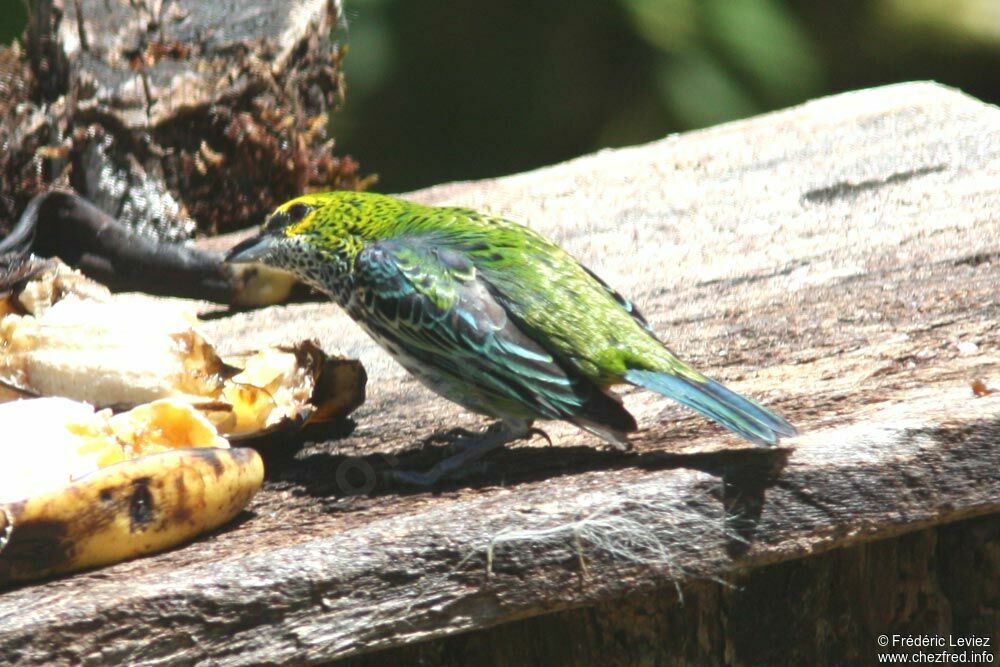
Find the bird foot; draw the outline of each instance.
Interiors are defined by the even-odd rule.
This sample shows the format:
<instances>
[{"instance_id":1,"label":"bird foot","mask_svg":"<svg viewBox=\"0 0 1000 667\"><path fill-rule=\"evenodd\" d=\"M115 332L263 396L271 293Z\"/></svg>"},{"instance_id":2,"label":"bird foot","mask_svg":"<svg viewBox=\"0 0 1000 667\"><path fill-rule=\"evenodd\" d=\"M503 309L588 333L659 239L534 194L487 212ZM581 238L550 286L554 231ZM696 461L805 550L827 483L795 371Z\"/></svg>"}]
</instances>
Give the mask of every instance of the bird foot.
<instances>
[{"instance_id":1,"label":"bird foot","mask_svg":"<svg viewBox=\"0 0 1000 667\"><path fill-rule=\"evenodd\" d=\"M425 488L433 486L442 480L455 480L470 476L473 472L482 472L483 464L480 460L487 454L509 442L540 434L551 442L543 431L529 426L523 422L509 422L499 421L490 425L485 431L478 433L469 432L464 429L455 429L432 436L427 441L450 441L452 454L439 462L427 471L392 470L387 473L387 480L401 484Z\"/></svg>"},{"instance_id":2,"label":"bird foot","mask_svg":"<svg viewBox=\"0 0 1000 667\"><path fill-rule=\"evenodd\" d=\"M423 445L440 444L448 445L451 452L457 454L471 447L477 447L484 439L492 437L503 437L498 435L505 432L509 438L504 442L511 442L519 440L528 440L537 435L543 437L551 447L552 440L545 431L536 427L530 427L522 434L513 431L500 420L490 424L482 431L472 431L461 427L457 427L432 434L423 440Z\"/></svg>"}]
</instances>

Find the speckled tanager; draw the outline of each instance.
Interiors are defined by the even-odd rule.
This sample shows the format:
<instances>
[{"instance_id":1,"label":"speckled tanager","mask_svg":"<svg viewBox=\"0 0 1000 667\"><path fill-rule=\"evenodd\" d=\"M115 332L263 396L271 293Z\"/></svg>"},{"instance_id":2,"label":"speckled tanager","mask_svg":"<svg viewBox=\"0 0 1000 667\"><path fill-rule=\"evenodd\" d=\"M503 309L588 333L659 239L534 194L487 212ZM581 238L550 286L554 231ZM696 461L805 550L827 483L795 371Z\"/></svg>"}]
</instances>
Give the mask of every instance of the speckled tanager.
<instances>
[{"instance_id":1,"label":"speckled tanager","mask_svg":"<svg viewBox=\"0 0 1000 667\"><path fill-rule=\"evenodd\" d=\"M609 387L627 382L660 393L702 413L755 444L770 445L797 432L785 419L714 381L682 361L662 343L634 306L569 254L528 227L504 218L455 207L430 207L384 195L343 191L301 196L282 205L268 217L259 235L233 248L227 259L234 262L257 262L284 269L328 295L403 366L432 390L472 411L500 419L505 441L523 436L537 418L569 421L620 448L626 448L626 434L637 429L636 421Z\"/></svg>"}]
</instances>

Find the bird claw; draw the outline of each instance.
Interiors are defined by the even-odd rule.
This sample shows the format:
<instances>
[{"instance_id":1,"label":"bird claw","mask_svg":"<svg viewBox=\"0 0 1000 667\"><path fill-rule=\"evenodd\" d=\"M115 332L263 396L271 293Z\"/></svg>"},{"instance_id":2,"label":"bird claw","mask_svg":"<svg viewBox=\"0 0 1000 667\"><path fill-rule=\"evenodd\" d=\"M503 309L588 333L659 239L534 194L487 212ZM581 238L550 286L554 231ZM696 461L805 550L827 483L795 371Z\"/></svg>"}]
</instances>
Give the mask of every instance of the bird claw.
<instances>
[{"instance_id":1,"label":"bird claw","mask_svg":"<svg viewBox=\"0 0 1000 667\"><path fill-rule=\"evenodd\" d=\"M530 440L534 436L538 435L545 439L549 447L553 445L551 438L545 431L540 428L534 427L530 427L522 438L523 439Z\"/></svg>"}]
</instances>

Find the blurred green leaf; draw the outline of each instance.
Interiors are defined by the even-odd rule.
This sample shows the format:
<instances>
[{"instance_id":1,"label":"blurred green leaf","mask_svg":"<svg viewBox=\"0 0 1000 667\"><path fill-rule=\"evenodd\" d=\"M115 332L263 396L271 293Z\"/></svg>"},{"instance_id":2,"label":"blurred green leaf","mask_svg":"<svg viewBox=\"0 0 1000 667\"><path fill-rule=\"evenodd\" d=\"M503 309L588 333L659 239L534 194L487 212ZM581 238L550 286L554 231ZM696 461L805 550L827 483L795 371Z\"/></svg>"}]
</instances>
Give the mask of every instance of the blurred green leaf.
<instances>
[{"instance_id":1,"label":"blurred green leaf","mask_svg":"<svg viewBox=\"0 0 1000 667\"><path fill-rule=\"evenodd\" d=\"M348 55L344 60L345 76L351 95L362 97L369 95L386 83L399 59L395 51L392 36L380 14L373 8L372 12L362 14L349 24L347 33Z\"/></svg>"},{"instance_id":2,"label":"blurred green leaf","mask_svg":"<svg viewBox=\"0 0 1000 667\"><path fill-rule=\"evenodd\" d=\"M774 0L703 0L706 28L729 58L734 67L750 76L759 86L759 90L771 103L782 104L809 96L820 89L822 70L810 39L786 5L780 4Z\"/></svg>"},{"instance_id":3,"label":"blurred green leaf","mask_svg":"<svg viewBox=\"0 0 1000 667\"><path fill-rule=\"evenodd\" d=\"M880 19L896 31L921 33L950 46L955 50L977 49L985 45L996 47L1000 42L1000 2L996 0L952 0L946 3L939 0L879 0L876 4L876 11Z\"/></svg>"},{"instance_id":4,"label":"blurred green leaf","mask_svg":"<svg viewBox=\"0 0 1000 667\"><path fill-rule=\"evenodd\" d=\"M697 43L698 31L698 13L695 0L621 0L621 4L626 8L637 33L654 46L668 53L686 49Z\"/></svg>"},{"instance_id":5,"label":"blurred green leaf","mask_svg":"<svg viewBox=\"0 0 1000 667\"><path fill-rule=\"evenodd\" d=\"M751 115L761 110L727 70L707 53L691 52L664 63L657 73L657 83L665 102L676 118L687 128L702 127Z\"/></svg>"}]
</instances>

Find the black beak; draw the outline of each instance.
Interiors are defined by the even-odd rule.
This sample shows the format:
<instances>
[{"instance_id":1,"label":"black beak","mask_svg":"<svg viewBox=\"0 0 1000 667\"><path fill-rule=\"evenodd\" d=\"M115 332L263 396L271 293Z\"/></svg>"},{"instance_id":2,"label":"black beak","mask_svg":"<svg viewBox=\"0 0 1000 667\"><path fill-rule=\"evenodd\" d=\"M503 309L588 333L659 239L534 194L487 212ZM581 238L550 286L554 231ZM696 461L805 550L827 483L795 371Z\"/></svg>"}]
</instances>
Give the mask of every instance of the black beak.
<instances>
[{"instance_id":1,"label":"black beak","mask_svg":"<svg viewBox=\"0 0 1000 667\"><path fill-rule=\"evenodd\" d=\"M267 259L275 245L275 237L267 233L262 233L247 239L234 246L226 255L225 261L231 263L267 263Z\"/></svg>"}]
</instances>

